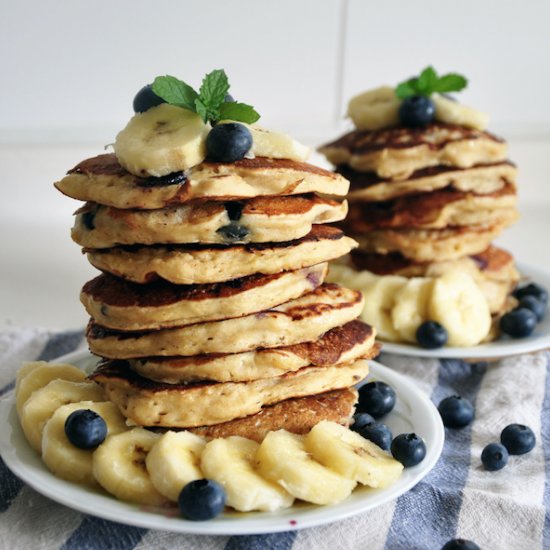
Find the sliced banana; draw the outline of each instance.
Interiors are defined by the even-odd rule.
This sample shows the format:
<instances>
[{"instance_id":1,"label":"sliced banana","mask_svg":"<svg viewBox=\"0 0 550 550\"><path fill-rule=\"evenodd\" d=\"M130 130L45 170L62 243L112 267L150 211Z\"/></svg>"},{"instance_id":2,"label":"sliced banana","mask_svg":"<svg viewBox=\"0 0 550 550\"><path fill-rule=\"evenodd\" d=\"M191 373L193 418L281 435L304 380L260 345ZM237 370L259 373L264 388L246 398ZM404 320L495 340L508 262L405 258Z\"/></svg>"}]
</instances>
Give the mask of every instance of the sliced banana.
<instances>
[{"instance_id":1,"label":"sliced banana","mask_svg":"<svg viewBox=\"0 0 550 550\"><path fill-rule=\"evenodd\" d=\"M93 382L77 382L68 380L54 379L43 387L33 392L23 405L20 415L20 423L28 441L35 450L41 453L42 433L46 423L58 408L64 405L81 401L90 401L99 402L108 400L106 395L100 386Z\"/></svg>"},{"instance_id":2,"label":"sliced banana","mask_svg":"<svg viewBox=\"0 0 550 550\"><path fill-rule=\"evenodd\" d=\"M358 271L346 265L337 263L329 263L329 271L326 278L326 282L336 283L342 286L356 290L361 290L377 281L381 277L369 271Z\"/></svg>"},{"instance_id":3,"label":"sliced banana","mask_svg":"<svg viewBox=\"0 0 550 550\"><path fill-rule=\"evenodd\" d=\"M361 93L350 100L348 106L347 116L351 118L357 129L362 130L376 130L399 125L399 109L401 102L395 94L394 88L390 86L381 86L381 87Z\"/></svg>"},{"instance_id":4,"label":"sliced banana","mask_svg":"<svg viewBox=\"0 0 550 550\"><path fill-rule=\"evenodd\" d=\"M20 415L23 406L33 392L45 386L54 379L61 379L74 381L76 382L83 381L86 377L85 373L73 365L58 363L50 363L43 361L27 362L17 373L15 393L16 397L16 410Z\"/></svg>"},{"instance_id":5,"label":"sliced banana","mask_svg":"<svg viewBox=\"0 0 550 550\"><path fill-rule=\"evenodd\" d=\"M348 479L325 467L311 457L305 446L304 437L283 430L279 430L268 433L257 451L258 471L263 477L279 484L292 495L305 501L323 505L336 503L348 497L356 485L355 481Z\"/></svg>"},{"instance_id":6,"label":"sliced banana","mask_svg":"<svg viewBox=\"0 0 550 550\"><path fill-rule=\"evenodd\" d=\"M489 122L489 117L487 113L481 112L455 101L449 99L439 94L433 94L431 97L435 107L435 119L442 122L463 126L479 130L485 130Z\"/></svg>"},{"instance_id":7,"label":"sliced banana","mask_svg":"<svg viewBox=\"0 0 550 550\"><path fill-rule=\"evenodd\" d=\"M153 484L159 492L173 502L177 502L180 493L184 486L191 481L205 478L200 468L200 458L206 443L204 439L190 432L184 431L179 432L167 431L153 445L146 458L146 466Z\"/></svg>"},{"instance_id":8,"label":"sliced banana","mask_svg":"<svg viewBox=\"0 0 550 550\"><path fill-rule=\"evenodd\" d=\"M411 278L397 292L395 296L395 304L391 312L391 316L394 329L399 333L401 339L412 343L416 343L416 333L418 328L424 321L428 320L428 310L433 284L433 279L429 278Z\"/></svg>"},{"instance_id":9,"label":"sliced banana","mask_svg":"<svg viewBox=\"0 0 550 550\"><path fill-rule=\"evenodd\" d=\"M429 307L429 315L430 319L438 322L446 328L449 337L448 346L466 347L476 345L486 337L491 327L491 316L489 306L486 299L480 289L471 276L461 271L450 271L435 280Z\"/></svg>"},{"instance_id":10,"label":"sliced banana","mask_svg":"<svg viewBox=\"0 0 550 550\"><path fill-rule=\"evenodd\" d=\"M328 421L320 421L305 437L305 447L318 462L347 478L374 488L382 488L394 483L400 476L403 469L403 465L370 441L365 439L358 434L337 423Z\"/></svg>"},{"instance_id":11,"label":"sliced banana","mask_svg":"<svg viewBox=\"0 0 550 550\"><path fill-rule=\"evenodd\" d=\"M114 146L114 150L121 165L134 175L159 177L171 173L186 170L202 162L206 155L206 137L210 129L197 114L182 108L164 103L150 109L143 113L137 113L130 120L127 125L117 136Z\"/></svg>"},{"instance_id":12,"label":"sliced banana","mask_svg":"<svg viewBox=\"0 0 550 550\"><path fill-rule=\"evenodd\" d=\"M255 156L289 159L301 162L306 161L310 155L310 149L290 136L281 132L267 130L255 125L246 125L251 132L253 140L253 144L250 152Z\"/></svg>"},{"instance_id":13,"label":"sliced banana","mask_svg":"<svg viewBox=\"0 0 550 550\"><path fill-rule=\"evenodd\" d=\"M261 476L257 470L256 455L260 446L257 442L238 436L232 436L225 439L214 439L207 444L201 457L201 467L206 477L214 480L221 484L226 491L227 498L226 504L239 511L273 511L290 507L295 499L283 487Z\"/></svg>"},{"instance_id":14,"label":"sliced banana","mask_svg":"<svg viewBox=\"0 0 550 550\"><path fill-rule=\"evenodd\" d=\"M146 467L146 456L160 436L142 428L135 428L131 430L110 436L93 452L93 473L95 478L102 487L117 498L124 501L147 505L158 506L165 504L167 500L154 486Z\"/></svg>"},{"instance_id":15,"label":"sliced banana","mask_svg":"<svg viewBox=\"0 0 550 550\"><path fill-rule=\"evenodd\" d=\"M107 425L108 435L120 433L128 429L124 418L117 407L111 402L102 402L82 401L77 403L72 403L59 407L45 425L42 435L42 459L48 468L58 477L66 480L85 484L89 486L97 486L92 469L92 458L93 450L80 449L72 444L68 439L65 433L65 422L68 416L75 411L83 409L93 411L100 415Z\"/></svg>"}]
</instances>

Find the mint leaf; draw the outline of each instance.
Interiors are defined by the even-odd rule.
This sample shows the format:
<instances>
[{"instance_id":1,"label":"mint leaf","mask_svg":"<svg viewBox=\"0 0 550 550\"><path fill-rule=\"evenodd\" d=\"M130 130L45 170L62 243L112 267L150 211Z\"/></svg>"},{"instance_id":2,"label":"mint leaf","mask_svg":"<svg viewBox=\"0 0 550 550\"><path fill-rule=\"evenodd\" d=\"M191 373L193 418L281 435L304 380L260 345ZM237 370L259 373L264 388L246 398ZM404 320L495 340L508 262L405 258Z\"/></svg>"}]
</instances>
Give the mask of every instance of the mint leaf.
<instances>
[{"instance_id":1,"label":"mint leaf","mask_svg":"<svg viewBox=\"0 0 550 550\"><path fill-rule=\"evenodd\" d=\"M411 79L398 85L395 90L396 95L399 99L403 99L417 94L416 87L412 84L415 79Z\"/></svg>"},{"instance_id":2,"label":"mint leaf","mask_svg":"<svg viewBox=\"0 0 550 550\"><path fill-rule=\"evenodd\" d=\"M215 70L204 76L199 93L201 101L212 111L217 112L224 101L226 95L230 87L227 76L223 70Z\"/></svg>"},{"instance_id":3,"label":"mint leaf","mask_svg":"<svg viewBox=\"0 0 550 550\"><path fill-rule=\"evenodd\" d=\"M153 92L170 104L175 105L195 112L195 101L198 97L197 92L190 86L184 82L170 75L156 77L152 85Z\"/></svg>"},{"instance_id":4,"label":"mint leaf","mask_svg":"<svg viewBox=\"0 0 550 550\"><path fill-rule=\"evenodd\" d=\"M247 104L236 102L224 102L219 109L220 115L220 120L225 120L225 119L243 122L251 124L259 120L260 116L254 109L253 107Z\"/></svg>"},{"instance_id":5,"label":"mint leaf","mask_svg":"<svg viewBox=\"0 0 550 550\"><path fill-rule=\"evenodd\" d=\"M197 97L194 102L194 109L193 109L202 119L205 124L208 120L208 110L206 106L202 101L201 99Z\"/></svg>"},{"instance_id":6,"label":"mint leaf","mask_svg":"<svg viewBox=\"0 0 550 550\"><path fill-rule=\"evenodd\" d=\"M415 82L417 90L420 95L429 95L433 92L434 88L438 81L438 76L433 67L430 66L423 70L419 77Z\"/></svg>"},{"instance_id":7,"label":"mint leaf","mask_svg":"<svg viewBox=\"0 0 550 550\"><path fill-rule=\"evenodd\" d=\"M418 95L429 96L434 93L458 92L465 88L468 82L464 76L456 73L449 73L442 76L438 76L434 68L430 66L422 71L419 77L406 80L397 85L395 89L396 96L400 99L404 99L411 96Z\"/></svg>"},{"instance_id":8,"label":"mint leaf","mask_svg":"<svg viewBox=\"0 0 550 550\"><path fill-rule=\"evenodd\" d=\"M456 92L460 91L466 87L468 82L466 78L461 75L454 73L450 73L439 78L436 84L434 91L441 93L452 92Z\"/></svg>"}]
</instances>

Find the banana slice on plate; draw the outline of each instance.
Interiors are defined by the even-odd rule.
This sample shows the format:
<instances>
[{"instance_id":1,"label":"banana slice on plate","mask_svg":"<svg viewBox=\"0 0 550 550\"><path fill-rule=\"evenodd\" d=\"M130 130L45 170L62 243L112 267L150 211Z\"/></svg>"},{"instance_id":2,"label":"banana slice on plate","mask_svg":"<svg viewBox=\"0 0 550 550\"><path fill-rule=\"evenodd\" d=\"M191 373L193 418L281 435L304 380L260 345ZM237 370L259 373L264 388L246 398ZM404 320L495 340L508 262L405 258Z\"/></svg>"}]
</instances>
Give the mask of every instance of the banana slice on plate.
<instances>
[{"instance_id":1,"label":"banana slice on plate","mask_svg":"<svg viewBox=\"0 0 550 550\"><path fill-rule=\"evenodd\" d=\"M117 498L124 501L153 506L160 506L166 504L167 500L155 487L152 482L146 466L146 456L160 436L142 428L135 428L131 430L110 436L93 452L93 473L95 478L102 487Z\"/></svg>"},{"instance_id":2,"label":"banana slice on plate","mask_svg":"<svg viewBox=\"0 0 550 550\"><path fill-rule=\"evenodd\" d=\"M472 108L438 94L433 94L431 97L435 107L435 119L442 122L463 126L479 130L484 130L488 127L489 118L488 114L483 112L478 111Z\"/></svg>"},{"instance_id":3,"label":"banana slice on plate","mask_svg":"<svg viewBox=\"0 0 550 550\"><path fill-rule=\"evenodd\" d=\"M75 446L70 442L65 433L65 422L68 416L75 411L83 409L92 410L101 416L107 425L108 436L128 430L124 419L117 406L110 402L102 402L82 401L77 403L72 403L59 407L45 425L42 435L42 458L47 467L58 477L66 480L85 484L89 486L97 486L92 469L92 460L93 450L82 449Z\"/></svg>"},{"instance_id":4,"label":"banana slice on plate","mask_svg":"<svg viewBox=\"0 0 550 550\"><path fill-rule=\"evenodd\" d=\"M356 485L355 481L346 478L321 464L312 458L305 445L304 437L282 430L269 432L260 445L256 455L259 475L280 485L292 495L305 501L321 505L337 503L349 496Z\"/></svg>"},{"instance_id":5,"label":"banana slice on plate","mask_svg":"<svg viewBox=\"0 0 550 550\"><path fill-rule=\"evenodd\" d=\"M295 499L281 486L274 482L264 478L257 470L256 455L260 446L257 442L238 436L232 436L224 439L214 439L207 444L201 456L201 467L206 477L214 480L221 484L226 491L227 498L226 504L239 511L273 511L290 507Z\"/></svg>"},{"instance_id":6,"label":"banana slice on plate","mask_svg":"<svg viewBox=\"0 0 550 550\"><path fill-rule=\"evenodd\" d=\"M400 476L404 466L373 443L341 425L331 421L320 421L305 437L305 447L317 461L346 478L374 488L386 487L396 481Z\"/></svg>"},{"instance_id":7,"label":"banana slice on plate","mask_svg":"<svg viewBox=\"0 0 550 550\"><path fill-rule=\"evenodd\" d=\"M251 152L254 156L289 159L304 163L310 156L310 149L290 136L281 132L267 130L255 125L244 125L248 127L252 135L253 141Z\"/></svg>"},{"instance_id":8,"label":"banana slice on plate","mask_svg":"<svg viewBox=\"0 0 550 550\"><path fill-rule=\"evenodd\" d=\"M361 93L350 100L348 106L347 116L351 118L357 129L362 130L376 130L399 125L399 108L401 104L401 100L397 98L393 87L389 86L381 86L381 87Z\"/></svg>"},{"instance_id":9,"label":"banana slice on plate","mask_svg":"<svg viewBox=\"0 0 550 550\"><path fill-rule=\"evenodd\" d=\"M146 466L153 484L158 491L173 502L177 502L180 492L187 483L204 477L200 467L201 454L206 444L204 439L190 432L184 431L179 432L167 431L156 441L146 457Z\"/></svg>"}]
</instances>

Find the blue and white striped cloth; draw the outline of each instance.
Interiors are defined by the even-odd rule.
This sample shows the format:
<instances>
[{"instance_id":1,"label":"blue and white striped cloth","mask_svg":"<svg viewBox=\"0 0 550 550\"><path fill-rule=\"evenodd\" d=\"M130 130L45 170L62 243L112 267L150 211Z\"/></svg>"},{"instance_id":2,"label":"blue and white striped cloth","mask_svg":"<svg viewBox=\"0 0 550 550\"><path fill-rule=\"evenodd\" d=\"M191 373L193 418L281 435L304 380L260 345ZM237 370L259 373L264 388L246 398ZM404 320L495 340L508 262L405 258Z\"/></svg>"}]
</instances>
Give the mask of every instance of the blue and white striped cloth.
<instances>
[{"instance_id":1,"label":"blue and white striped cloth","mask_svg":"<svg viewBox=\"0 0 550 550\"><path fill-rule=\"evenodd\" d=\"M214 537L185 535L131 527L82 514L45 498L18 480L0 460L0 550L80 549L123 550L152 548L157 549L199 550L214 549L239 550L334 550L338 549L437 550L449 539L461 537L473 540L485 550L521 550L550 549L550 383L548 353L539 353L504 360L490 364L470 364L454 360L423 360L386 355L381 358L382 363L409 377L437 403L445 396L457 393L472 401L476 408L476 419L472 425L462 430L447 430L445 447L440 461L428 476L413 489L395 501L368 512L343 521L301 531L249 536ZM37 359L49 360L83 345L82 332L53 333L28 329L0 333L0 397L12 388L14 376L22 361ZM527 455L511 458L507 467L499 472L487 472L482 469L479 458L483 447L489 442L497 441L502 428L513 421L529 425L537 434L537 447Z\"/></svg>"}]
</instances>

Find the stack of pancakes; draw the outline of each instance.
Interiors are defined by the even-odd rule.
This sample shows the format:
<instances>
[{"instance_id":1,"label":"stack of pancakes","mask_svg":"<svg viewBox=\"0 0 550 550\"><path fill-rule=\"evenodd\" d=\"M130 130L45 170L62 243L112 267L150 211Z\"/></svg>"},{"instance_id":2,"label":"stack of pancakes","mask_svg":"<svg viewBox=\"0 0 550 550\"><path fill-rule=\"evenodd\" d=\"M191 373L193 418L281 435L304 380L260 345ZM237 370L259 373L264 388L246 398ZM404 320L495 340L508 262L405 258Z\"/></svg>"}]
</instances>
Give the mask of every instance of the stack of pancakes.
<instances>
[{"instance_id":1,"label":"stack of pancakes","mask_svg":"<svg viewBox=\"0 0 550 550\"><path fill-rule=\"evenodd\" d=\"M282 428L302 434L323 418L348 424L358 395L352 387L368 375L368 359L377 353L374 329L358 320L363 304L362 293L324 282L328 261L349 253L356 243L337 228L322 224L344 219L348 203L330 197L344 197L350 185L343 176L291 159L254 158L228 163L203 162L187 171L158 178L133 176L122 167L114 154L106 154L81 162L55 185L62 193L87 203L77 212L72 238L84 248L90 262L104 273L84 285L80 299L92 318L86 333L91 352L103 358L93 376L131 422L146 427L185 428L207 436L241 435L259 440L270 430Z\"/></svg>"},{"instance_id":2,"label":"stack of pancakes","mask_svg":"<svg viewBox=\"0 0 550 550\"><path fill-rule=\"evenodd\" d=\"M350 254L354 267L381 275L438 276L450 269L466 270L475 278L486 297L492 314L501 315L509 305L509 295L519 279L512 256L507 252L492 245L492 240L517 219L516 196L516 168L507 158L507 144L489 132L441 122L435 122L419 128L394 127L377 130L355 130L319 149L337 167L336 171L350 180L349 215L342 226L361 246Z\"/></svg>"}]
</instances>

